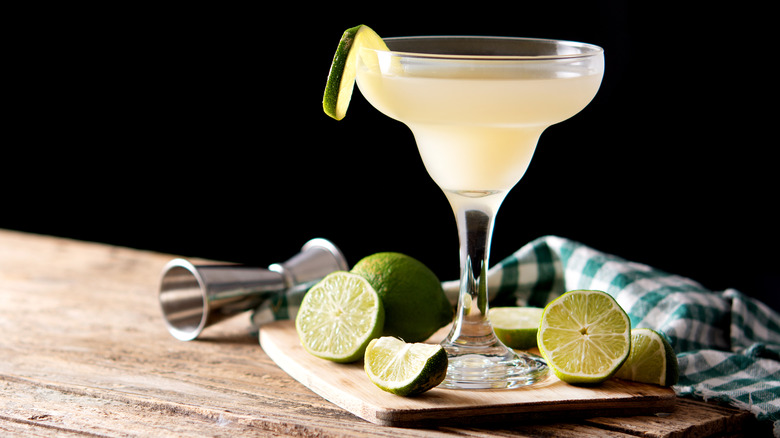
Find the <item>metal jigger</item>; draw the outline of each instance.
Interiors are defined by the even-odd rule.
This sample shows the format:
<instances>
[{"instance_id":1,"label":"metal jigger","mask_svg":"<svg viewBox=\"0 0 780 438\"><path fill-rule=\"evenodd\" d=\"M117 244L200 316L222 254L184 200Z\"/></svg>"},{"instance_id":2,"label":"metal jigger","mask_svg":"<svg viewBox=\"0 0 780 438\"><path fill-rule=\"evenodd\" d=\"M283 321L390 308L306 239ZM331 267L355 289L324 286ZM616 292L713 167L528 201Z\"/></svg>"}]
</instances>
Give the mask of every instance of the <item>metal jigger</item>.
<instances>
[{"instance_id":1,"label":"metal jigger","mask_svg":"<svg viewBox=\"0 0 780 438\"><path fill-rule=\"evenodd\" d=\"M316 282L331 272L349 269L345 259L337 247L326 239L316 238L307 242L300 252L286 262L272 264L267 269L242 265L223 264L207 265L195 265L185 259L176 258L167 263L163 270L159 293L159 299L163 316L170 333L179 340L188 341L197 338L206 327L243 312L254 308L273 295L303 284Z\"/></svg>"}]
</instances>

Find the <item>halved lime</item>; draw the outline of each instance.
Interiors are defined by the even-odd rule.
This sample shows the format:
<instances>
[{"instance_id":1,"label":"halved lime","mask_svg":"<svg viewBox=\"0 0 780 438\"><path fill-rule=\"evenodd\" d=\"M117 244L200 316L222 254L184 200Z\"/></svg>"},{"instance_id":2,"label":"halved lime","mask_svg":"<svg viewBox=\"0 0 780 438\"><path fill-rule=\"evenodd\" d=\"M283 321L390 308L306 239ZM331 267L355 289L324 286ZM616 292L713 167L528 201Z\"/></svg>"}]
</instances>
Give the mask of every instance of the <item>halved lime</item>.
<instances>
[{"instance_id":1,"label":"halved lime","mask_svg":"<svg viewBox=\"0 0 780 438\"><path fill-rule=\"evenodd\" d=\"M563 381L574 384L597 384L610 378L626 360L630 352L631 332L629 317L612 296L604 292L595 290L576 290L565 293L546 306L542 316L537 338L539 350L557 377Z\"/></svg>"},{"instance_id":2,"label":"halved lime","mask_svg":"<svg viewBox=\"0 0 780 438\"><path fill-rule=\"evenodd\" d=\"M358 25L345 31L342 36L333 59L330 69L323 98L323 108L326 114L337 120L341 120L345 115L353 92L356 74L358 56L361 47L387 50L385 43L372 29L364 25Z\"/></svg>"},{"instance_id":3,"label":"halved lime","mask_svg":"<svg viewBox=\"0 0 780 438\"><path fill-rule=\"evenodd\" d=\"M448 364L448 359L445 351L440 344L414 343L407 343L397 338L389 336L385 336L371 341L366 350L364 360L364 368L371 382L383 390L401 396L411 396L430 390L441 383L446 375Z\"/></svg>"},{"instance_id":4,"label":"halved lime","mask_svg":"<svg viewBox=\"0 0 780 438\"><path fill-rule=\"evenodd\" d=\"M489 318L498 339L507 346L514 349L529 349L537 346L537 334L541 319L544 309L535 307L497 307L489 309Z\"/></svg>"},{"instance_id":5,"label":"halved lime","mask_svg":"<svg viewBox=\"0 0 780 438\"><path fill-rule=\"evenodd\" d=\"M300 342L307 351L317 357L337 362L354 362L363 357L366 347L371 340L381 336L385 317L384 308L378 294L364 278L347 272L337 271L328 275L310 289L304 297L296 316L295 324Z\"/></svg>"},{"instance_id":6,"label":"halved lime","mask_svg":"<svg viewBox=\"0 0 780 438\"><path fill-rule=\"evenodd\" d=\"M665 386L671 386L677 383L679 375L679 369L676 355L668 341L660 333L648 328L633 329L631 336L631 351L627 360L617 372L614 377L622 379Z\"/></svg>"}]
</instances>

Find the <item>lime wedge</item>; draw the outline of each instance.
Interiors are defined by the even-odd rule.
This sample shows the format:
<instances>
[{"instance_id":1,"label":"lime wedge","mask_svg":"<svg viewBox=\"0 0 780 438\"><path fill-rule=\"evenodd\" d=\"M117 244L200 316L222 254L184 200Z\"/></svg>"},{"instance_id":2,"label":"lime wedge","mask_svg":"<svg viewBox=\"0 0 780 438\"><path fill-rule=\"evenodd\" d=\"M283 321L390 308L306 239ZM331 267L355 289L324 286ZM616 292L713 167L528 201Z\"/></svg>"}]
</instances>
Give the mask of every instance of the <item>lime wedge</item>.
<instances>
[{"instance_id":1,"label":"lime wedge","mask_svg":"<svg viewBox=\"0 0 780 438\"><path fill-rule=\"evenodd\" d=\"M326 114L337 120L341 120L345 115L353 92L356 74L358 56L361 47L387 50L387 47L381 38L371 29L363 24L349 29L344 32L338 45L330 69L323 98L323 108Z\"/></svg>"},{"instance_id":2,"label":"lime wedge","mask_svg":"<svg viewBox=\"0 0 780 438\"><path fill-rule=\"evenodd\" d=\"M336 362L354 362L363 357L366 347L371 340L380 336L383 329L385 314L380 297L365 279L357 275L340 271L328 275L310 289L304 297L297 313L295 323L298 336L303 347L312 355Z\"/></svg>"},{"instance_id":3,"label":"lime wedge","mask_svg":"<svg viewBox=\"0 0 780 438\"><path fill-rule=\"evenodd\" d=\"M556 376L567 383L587 385L600 383L611 377L626 360L629 354L631 342L631 331L629 317L616 301L605 292L592 290L578 290L565 293L545 307L541 320L537 338L539 350Z\"/></svg>"},{"instance_id":4,"label":"lime wedge","mask_svg":"<svg viewBox=\"0 0 780 438\"><path fill-rule=\"evenodd\" d=\"M497 307L489 309L489 318L498 339L507 346L514 349L529 349L537 346L537 335L538 329L544 309L533 307Z\"/></svg>"},{"instance_id":5,"label":"lime wedge","mask_svg":"<svg viewBox=\"0 0 780 438\"><path fill-rule=\"evenodd\" d=\"M677 383L679 372L677 358L669 342L660 334L649 328L640 328L632 330L631 338L631 351L627 360L614 376L621 379L666 386L671 386Z\"/></svg>"},{"instance_id":6,"label":"lime wedge","mask_svg":"<svg viewBox=\"0 0 780 438\"><path fill-rule=\"evenodd\" d=\"M371 341L366 350L364 360L364 367L370 381L383 390L401 396L411 396L427 391L440 384L446 376L448 361L446 353L442 346L438 344L414 343L407 343L397 338L389 336L385 336Z\"/></svg>"}]
</instances>

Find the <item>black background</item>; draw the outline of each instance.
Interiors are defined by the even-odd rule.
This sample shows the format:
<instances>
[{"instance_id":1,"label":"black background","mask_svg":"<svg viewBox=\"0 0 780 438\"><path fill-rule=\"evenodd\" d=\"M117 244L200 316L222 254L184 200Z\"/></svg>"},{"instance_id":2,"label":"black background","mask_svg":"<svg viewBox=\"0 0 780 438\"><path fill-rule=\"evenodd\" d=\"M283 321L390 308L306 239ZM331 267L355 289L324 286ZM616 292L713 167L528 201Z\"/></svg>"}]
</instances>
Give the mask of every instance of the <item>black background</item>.
<instances>
[{"instance_id":1,"label":"black background","mask_svg":"<svg viewBox=\"0 0 780 438\"><path fill-rule=\"evenodd\" d=\"M0 180L5 198L0 207L0 227L109 243L182 255L264 265L288 259L311 237L324 237L336 242L351 263L375 251L403 251L427 263L443 279L456 279L459 267L455 221L445 197L425 173L409 130L370 107L356 89L347 117L338 123L324 115L320 104L330 63L344 28L366 23L384 37L427 34L503 35L569 39L599 44L606 49L606 72L600 92L584 112L544 132L528 172L506 199L497 217L491 260L494 264L537 236L553 234L577 240L595 248L697 280L714 291L733 287L778 307L777 233L776 226L777 184L770 152L777 148L773 130L777 84L766 9L745 4L723 8L667 2L582 2L531 4L486 2L459 7L450 2L304 5L298 2L260 6L106 7L26 10L18 14L5 69L13 78L5 81L5 117Z\"/></svg>"}]
</instances>

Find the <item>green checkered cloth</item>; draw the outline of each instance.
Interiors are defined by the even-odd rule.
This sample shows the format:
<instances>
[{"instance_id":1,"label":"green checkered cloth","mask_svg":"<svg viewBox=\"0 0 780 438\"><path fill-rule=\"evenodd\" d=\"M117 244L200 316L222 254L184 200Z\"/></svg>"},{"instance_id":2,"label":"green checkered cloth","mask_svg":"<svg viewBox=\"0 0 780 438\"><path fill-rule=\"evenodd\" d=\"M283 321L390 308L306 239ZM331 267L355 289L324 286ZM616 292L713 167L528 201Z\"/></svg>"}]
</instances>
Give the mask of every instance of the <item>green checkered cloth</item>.
<instances>
[{"instance_id":1,"label":"green checkered cloth","mask_svg":"<svg viewBox=\"0 0 780 438\"><path fill-rule=\"evenodd\" d=\"M752 412L758 419L774 422L775 435L780 436L780 315L768 306L733 289L717 292L708 290L695 281L601 252L574 241L555 236L545 236L527 244L488 271L491 306L533 306L542 307L566 291L578 289L593 289L605 291L614 297L628 314L634 328L646 327L654 329L667 337L677 354L680 370L680 379L674 389L679 396L719 402ZM252 314L253 322L258 325L271 320L292 318L306 289L306 285L277 296L265 303ZM443 282L445 291L454 303L457 299L458 281Z\"/></svg>"}]
</instances>

